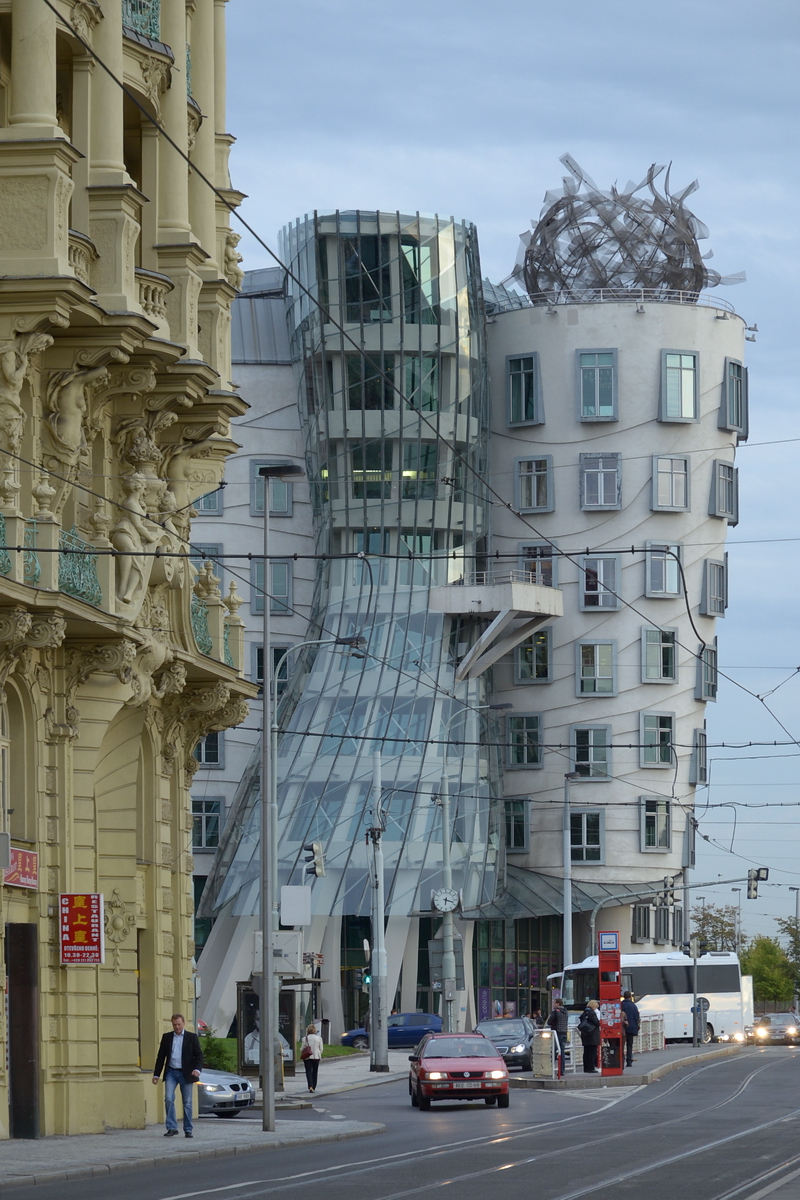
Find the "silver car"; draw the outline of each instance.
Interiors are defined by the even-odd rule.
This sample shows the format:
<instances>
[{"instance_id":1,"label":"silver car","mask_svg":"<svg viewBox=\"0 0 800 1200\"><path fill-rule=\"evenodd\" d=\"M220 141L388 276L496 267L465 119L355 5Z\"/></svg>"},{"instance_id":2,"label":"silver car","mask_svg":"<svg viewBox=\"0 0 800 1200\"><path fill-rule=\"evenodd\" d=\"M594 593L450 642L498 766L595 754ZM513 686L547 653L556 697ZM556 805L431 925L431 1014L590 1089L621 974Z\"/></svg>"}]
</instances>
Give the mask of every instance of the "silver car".
<instances>
[{"instance_id":1,"label":"silver car","mask_svg":"<svg viewBox=\"0 0 800 1200\"><path fill-rule=\"evenodd\" d=\"M255 1099L255 1081L233 1073L203 1068L198 1087L198 1109L199 1115L213 1114L222 1117L233 1118L243 1109L253 1106Z\"/></svg>"}]
</instances>

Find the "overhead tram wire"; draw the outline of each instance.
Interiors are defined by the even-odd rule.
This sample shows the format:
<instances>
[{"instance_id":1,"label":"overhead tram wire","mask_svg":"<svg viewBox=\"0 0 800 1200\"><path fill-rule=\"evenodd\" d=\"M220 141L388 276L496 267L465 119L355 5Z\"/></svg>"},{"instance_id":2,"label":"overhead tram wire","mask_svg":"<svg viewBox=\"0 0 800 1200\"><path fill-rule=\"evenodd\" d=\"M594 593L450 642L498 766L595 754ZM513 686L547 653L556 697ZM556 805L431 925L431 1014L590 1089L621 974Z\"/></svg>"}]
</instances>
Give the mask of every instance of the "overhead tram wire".
<instances>
[{"instance_id":1,"label":"overhead tram wire","mask_svg":"<svg viewBox=\"0 0 800 1200\"><path fill-rule=\"evenodd\" d=\"M214 194L232 215L270 256L286 275L349 345L366 361L367 352L334 316L238 211L228 198L197 166L167 132L158 120L152 116L134 93L114 73L72 24L60 13L51 0L42 0L64 27L68 29L88 53L109 76L195 174ZM558 549L551 538L535 526L494 488L459 450L441 434L435 424L420 410L418 419L429 428L437 442L441 442L450 452L493 497L535 534L554 549ZM742 684L721 672L717 671L736 687L760 702L790 739L792 734L760 697ZM371 369L405 405L409 402L403 391L383 369L371 364ZM644 616L637 607L612 590L608 590L619 602L644 620ZM565 557L581 570L581 565L575 556L558 550L560 557ZM699 657L697 652L676 642L695 657ZM652 621L647 621L653 628L664 629ZM799 747L800 740L792 739ZM696 632L690 613L690 622Z\"/></svg>"}]
</instances>

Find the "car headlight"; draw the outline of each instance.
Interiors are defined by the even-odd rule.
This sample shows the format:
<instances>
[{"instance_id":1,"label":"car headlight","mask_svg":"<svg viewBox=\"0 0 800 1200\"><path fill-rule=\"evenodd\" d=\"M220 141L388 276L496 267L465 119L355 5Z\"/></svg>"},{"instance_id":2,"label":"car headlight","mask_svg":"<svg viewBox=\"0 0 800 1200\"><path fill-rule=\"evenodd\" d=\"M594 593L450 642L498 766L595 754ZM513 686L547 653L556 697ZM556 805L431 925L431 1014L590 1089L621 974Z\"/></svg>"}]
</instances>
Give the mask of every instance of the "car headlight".
<instances>
[{"instance_id":1,"label":"car headlight","mask_svg":"<svg viewBox=\"0 0 800 1200\"><path fill-rule=\"evenodd\" d=\"M426 1072L424 1076L426 1079L433 1080L440 1080L446 1078L446 1074L442 1072L433 1071L431 1072Z\"/></svg>"},{"instance_id":2,"label":"car headlight","mask_svg":"<svg viewBox=\"0 0 800 1200\"><path fill-rule=\"evenodd\" d=\"M756 1031L756 1035L759 1037L764 1037L768 1036L768 1030L760 1026Z\"/></svg>"},{"instance_id":3,"label":"car headlight","mask_svg":"<svg viewBox=\"0 0 800 1200\"><path fill-rule=\"evenodd\" d=\"M510 1047L509 1053L523 1053L525 1050L525 1044L520 1044L515 1046Z\"/></svg>"},{"instance_id":4,"label":"car headlight","mask_svg":"<svg viewBox=\"0 0 800 1200\"><path fill-rule=\"evenodd\" d=\"M222 1085L210 1084L203 1084L204 1088L206 1092L214 1093L224 1091L225 1089Z\"/></svg>"},{"instance_id":5,"label":"car headlight","mask_svg":"<svg viewBox=\"0 0 800 1200\"><path fill-rule=\"evenodd\" d=\"M503 1079L507 1078L507 1073L504 1071L498 1070L494 1070L487 1073L487 1077L491 1079Z\"/></svg>"},{"instance_id":6,"label":"car headlight","mask_svg":"<svg viewBox=\"0 0 800 1200\"><path fill-rule=\"evenodd\" d=\"M797 1028L794 1026L789 1026L786 1030L787 1035L792 1035L792 1036L797 1034Z\"/></svg>"},{"instance_id":7,"label":"car headlight","mask_svg":"<svg viewBox=\"0 0 800 1200\"><path fill-rule=\"evenodd\" d=\"M736 1032L733 1036L732 1040L738 1042L743 1042L745 1039L745 1035L741 1032Z\"/></svg>"}]
</instances>

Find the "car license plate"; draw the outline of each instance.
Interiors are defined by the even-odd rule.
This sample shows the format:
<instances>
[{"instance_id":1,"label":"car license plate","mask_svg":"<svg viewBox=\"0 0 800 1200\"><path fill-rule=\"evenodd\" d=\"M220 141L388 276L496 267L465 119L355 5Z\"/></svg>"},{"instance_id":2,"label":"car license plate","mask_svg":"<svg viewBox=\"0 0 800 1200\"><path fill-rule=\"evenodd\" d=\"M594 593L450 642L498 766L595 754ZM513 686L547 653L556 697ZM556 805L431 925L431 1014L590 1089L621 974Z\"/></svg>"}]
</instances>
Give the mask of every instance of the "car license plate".
<instances>
[{"instance_id":1,"label":"car license plate","mask_svg":"<svg viewBox=\"0 0 800 1200\"><path fill-rule=\"evenodd\" d=\"M462 1082L453 1082L452 1085L454 1089L471 1089L480 1088L482 1085L480 1080L474 1080L476 1081Z\"/></svg>"}]
</instances>

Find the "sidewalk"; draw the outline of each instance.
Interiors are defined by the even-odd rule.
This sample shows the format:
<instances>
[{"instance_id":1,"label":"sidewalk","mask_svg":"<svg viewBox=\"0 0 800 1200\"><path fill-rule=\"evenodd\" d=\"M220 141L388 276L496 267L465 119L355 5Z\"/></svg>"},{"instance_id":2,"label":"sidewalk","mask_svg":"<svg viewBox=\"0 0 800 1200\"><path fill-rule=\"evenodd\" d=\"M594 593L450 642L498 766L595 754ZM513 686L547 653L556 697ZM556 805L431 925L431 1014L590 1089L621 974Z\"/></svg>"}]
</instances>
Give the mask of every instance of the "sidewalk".
<instances>
[{"instance_id":1,"label":"sidewalk","mask_svg":"<svg viewBox=\"0 0 800 1200\"><path fill-rule=\"evenodd\" d=\"M389 1072L370 1072L370 1055L368 1051L346 1056L323 1059L320 1064L316 1097L348 1090L355 1087L363 1087L408 1077L409 1069L408 1056L413 1053L413 1048L388 1051ZM296 1076L285 1078L284 1093L288 1101L314 1099L309 1095L303 1065L299 1060L296 1066Z\"/></svg>"},{"instance_id":2,"label":"sidewalk","mask_svg":"<svg viewBox=\"0 0 800 1200\"><path fill-rule=\"evenodd\" d=\"M670 1045L663 1050L646 1052L635 1057L633 1067L627 1068L621 1075L597 1076L583 1074L580 1065L576 1073L568 1073L562 1080L535 1079L528 1074L510 1076L511 1088L531 1088L543 1090L555 1090L592 1089L612 1087L632 1087L646 1085L681 1067L740 1053L746 1048L743 1044L709 1044L697 1047L681 1044Z\"/></svg>"}]
</instances>

